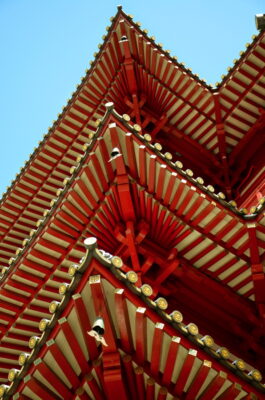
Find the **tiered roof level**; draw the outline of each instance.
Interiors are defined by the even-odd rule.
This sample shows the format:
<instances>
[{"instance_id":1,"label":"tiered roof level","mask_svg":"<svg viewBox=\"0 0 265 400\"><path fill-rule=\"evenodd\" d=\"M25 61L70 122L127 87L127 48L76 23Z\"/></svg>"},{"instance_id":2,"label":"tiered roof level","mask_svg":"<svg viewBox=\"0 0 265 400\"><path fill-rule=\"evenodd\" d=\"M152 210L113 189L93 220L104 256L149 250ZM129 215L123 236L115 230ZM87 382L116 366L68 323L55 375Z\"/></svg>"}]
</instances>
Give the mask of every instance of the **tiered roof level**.
<instances>
[{"instance_id":1,"label":"tiered roof level","mask_svg":"<svg viewBox=\"0 0 265 400\"><path fill-rule=\"evenodd\" d=\"M264 106L265 34L261 31L220 84L212 88L174 59L119 7L98 54L71 99L2 199L0 211L0 257L2 268L0 292L0 382L0 397L17 399L91 399L111 398L115 386L119 388L121 399L134 398L135 386L141 399L263 399L265 316L264 243L265 229L264 206L264 140L265 110ZM86 334L98 314L105 320L107 347L102 346ZM110 161L112 148L118 148L120 156ZM92 236L98 239L90 239L84 246L84 239Z\"/></svg>"}]
</instances>

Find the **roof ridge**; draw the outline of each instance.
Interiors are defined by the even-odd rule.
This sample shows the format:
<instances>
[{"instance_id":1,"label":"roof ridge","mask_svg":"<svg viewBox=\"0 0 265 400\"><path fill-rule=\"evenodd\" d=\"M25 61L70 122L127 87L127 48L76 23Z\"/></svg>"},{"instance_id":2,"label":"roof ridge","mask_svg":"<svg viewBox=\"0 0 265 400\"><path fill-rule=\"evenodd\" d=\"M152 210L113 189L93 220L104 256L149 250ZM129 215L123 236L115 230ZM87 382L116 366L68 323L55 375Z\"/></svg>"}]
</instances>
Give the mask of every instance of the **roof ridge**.
<instances>
[{"instance_id":1,"label":"roof ridge","mask_svg":"<svg viewBox=\"0 0 265 400\"><path fill-rule=\"evenodd\" d=\"M228 66L227 69L227 73L222 75L221 78L222 78L220 82L216 82L219 84L217 85L216 83L216 90L218 90L222 88L230 77L236 70L238 66L249 54L252 50L255 45L265 36L265 31L261 31L257 34L259 35L253 34L252 37L252 42L250 43L247 42L245 46L247 50L241 50L239 54L241 56L237 59L236 57L233 61L233 65L234 64L232 67Z\"/></svg>"}]
</instances>

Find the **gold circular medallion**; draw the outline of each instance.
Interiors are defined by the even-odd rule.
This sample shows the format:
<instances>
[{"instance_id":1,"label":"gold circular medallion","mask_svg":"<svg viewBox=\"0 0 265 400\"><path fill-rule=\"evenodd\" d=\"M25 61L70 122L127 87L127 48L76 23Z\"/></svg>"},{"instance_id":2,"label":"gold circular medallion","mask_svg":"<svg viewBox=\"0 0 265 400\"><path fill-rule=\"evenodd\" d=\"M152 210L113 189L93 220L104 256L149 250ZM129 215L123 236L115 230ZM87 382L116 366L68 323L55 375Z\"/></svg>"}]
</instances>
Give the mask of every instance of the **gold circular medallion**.
<instances>
[{"instance_id":1,"label":"gold circular medallion","mask_svg":"<svg viewBox=\"0 0 265 400\"><path fill-rule=\"evenodd\" d=\"M78 269L76 265L74 264L75 265L71 265L68 269L68 274L72 277L75 275Z\"/></svg>"},{"instance_id":2,"label":"gold circular medallion","mask_svg":"<svg viewBox=\"0 0 265 400\"><path fill-rule=\"evenodd\" d=\"M214 341L212 337L210 335L206 335L200 340L202 340L204 344L208 347L212 347L214 345Z\"/></svg>"},{"instance_id":3,"label":"gold circular medallion","mask_svg":"<svg viewBox=\"0 0 265 400\"><path fill-rule=\"evenodd\" d=\"M192 170L190 169L188 169L185 171L188 176L191 177L194 175Z\"/></svg>"},{"instance_id":4,"label":"gold circular medallion","mask_svg":"<svg viewBox=\"0 0 265 400\"><path fill-rule=\"evenodd\" d=\"M58 302L54 300L55 301L52 301L49 305L49 311L51 314L55 313L59 305L59 302Z\"/></svg>"},{"instance_id":5,"label":"gold circular medallion","mask_svg":"<svg viewBox=\"0 0 265 400\"><path fill-rule=\"evenodd\" d=\"M216 351L218 352L223 359L228 359L230 357L230 353L228 349L224 347L221 348Z\"/></svg>"},{"instance_id":6,"label":"gold circular medallion","mask_svg":"<svg viewBox=\"0 0 265 400\"><path fill-rule=\"evenodd\" d=\"M183 319L183 316L181 312L174 310L176 311L173 311L170 315L173 321L179 323L181 323Z\"/></svg>"},{"instance_id":7,"label":"gold circular medallion","mask_svg":"<svg viewBox=\"0 0 265 400\"><path fill-rule=\"evenodd\" d=\"M29 342L28 344L30 349L33 349L35 347L39 340L39 337L35 336L31 336L33 337L30 337Z\"/></svg>"},{"instance_id":8,"label":"gold circular medallion","mask_svg":"<svg viewBox=\"0 0 265 400\"><path fill-rule=\"evenodd\" d=\"M176 160L175 165L177 168L182 169L183 167L183 163L181 161L177 161Z\"/></svg>"},{"instance_id":9,"label":"gold circular medallion","mask_svg":"<svg viewBox=\"0 0 265 400\"><path fill-rule=\"evenodd\" d=\"M229 204L233 207L237 207L237 203L233 200L231 200L230 202L229 200Z\"/></svg>"},{"instance_id":10,"label":"gold circular medallion","mask_svg":"<svg viewBox=\"0 0 265 400\"><path fill-rule=\"evenodd\" d=\"M123 262L121 258L117 256L113 256L115 257L112 257L111 262L116 268L121 268L123 266Z\"/></svg>"},{"instance_id":11,"label":"gold circular medallion","mask_svg":"<svg viewBox=\"0 0 265 400\"><path fill-rule=\"evenodd\" d=\"M18 360L19 365L22 366L25 364L29 356L29 354L24 352L20 354Z\"/></svg>"},{"instance_id":12,"label":"gold circular medallion","mask_svg":"<svg viewBox=\"0 0 265 400\"><path fill-rule=\"evenodd\" d=\"M150 134L146 133L145 135L144 133L144 138L146 141L151 142L152 138Z\"/></svg>"},{"instance_id":13,"label":"gold circular medallion","mask_svg":"<svg viewBox=\"0 0 265 400\"><path fill-rule=\"evenodd\" d=\"M42 332L45 330L49 323L49 320L44 318L39 322L39 330Z\"/></svg>"},{"instance_id":14,"label":"gold circular medallion","mask_svg":"<svg viewBox=\"0 0 265 400\"><path fill-rule=\"evenodd\" d=\"M218 195L218 197L224 200L226 197L224 193L223 192L219 192Z\"/></svg>"},{"instance_id":15,"label":"gold circular medallion","mask_svg":"<svg viewBox=\"0 0 265 400\"><path fill-rule=\"evenodd\" d=\"M19 371L20 370L18 370L14 368L10 369L10 370L8 374L8 379L10 382L14 381L14 380L16 377Z\"/></svg>"},{"instance_id":16,"label":"gold circular medallion","mask_svg":"<svg viewBox=\"0 0 265 400\"><path fill-rule=\"evenodd\" d=\"M262 380L262 376L259 370L255 369L253 370L249 373L250 377L251 375L255 381L260 382Z\"/></svg>"},{"instance_id":17,"label":"gold circular medallion","mask_svg":"<svg viewBox=\"0 0 265 400\"><path fill-rule=\"evenodd\" d=\"M235 361L235 364L238 369L242 371L245 370L245 362L241 359L239 359Z\"/></svg>"},{"instance_id":18,"label":"gold circular medallion","mask_svg":"<svg viewBox=\"0 0 265 400\"><path fill-rule=\"evenodd\" d=\"M196 180L199 184L203 185L204 183L204 182L203 178L199 177L197 177Z\"/></svg>"},{"instance_id":19,"label":"gold circular medallion","mask_svg":"<svg viewBox=\"0 0 265 400\"><path fill-rule=\"evenodd\" d=\"M123 114L122 117L126 122L129 122L130 120L130 116L127 114Z\"/></svg>"},{"instance_id":20,"label":"gold circular medallion","mask_svg":"<svg viewBox=\"0 0 265 400\"><path fill-rule=\"evenodd\" d=\"M196 324L192 323L189 323L186 327L189 333L192 335L196 336L199 332L199 330Z\"/></svg>"},{"instance_id":21,"label":"gold circular medallion","mask_svg":"<svg viewBox=\"0 0 265 400\"><path fill-rule=\"evenodd\" d=\"M155 300L155 302L160 309L162 310L166 310L168 306L168 303L166 299L162 297L159 297L159 298Z\"/></svg>"},{"instance_id":22,"label":"gold circular medallion","mask_svg":"<svg viewBox=\"0 0 265 400\"><path fill-rule=\"evenodd\" d=\"M5 393L6 393L9 388L9 386L7 385L2 384L1 386L0 384L0 397L2 398Z\"/></svg>"},{"instance_id":23,"label":"gold circular medallion","mask_svg":"<svg viewBox=\"0 0 265 400\"><path fill-rule=\"evenodd\" d=\"M154 146L156 150L161 151L162 149L162 145L159 143L155 143Z\"/></svg>"},{"instance_id":24,"label":"gold circular medallion","mask_svg":"<svg viewBox=\"0 0 265 400\"><path fill-rule=\"evenodd\" d=\"M138 274L137 276L136 272L131 270L132 271L128 271L126 274L127 279L132 283L136 283L138 279Z\"/></svg>"},{"instance_id":25,"label":"gold circular medallion","mask_svg":"<svg viewBox=\"0 0 265 400\"><path fill-rule=\"evenodd\" d=\"M133 127L135 131L140 132L141 130L141 129L140 125L136 124L134 124Z\"/></svg>"},{"instance_id":26,"label":"gold circular medallion","mask_svg":"<svg viewBox=\"0 0 265 400\"><path fill-rule=\"evenodd\" d=\"M151 286L147 284L143 284L141 287L141 291L144 295L148 297L152 295L153 294L153 290Z\"/></svg>"},{"instance_id":27,"label":"gold circular medallion","mask_svg":"<svg viewBox=\"0 0 265 400\"><path fill-rule=\"evenodd\" d=\"M69 284L65 283L62 283L59 287L59 294L63 295L67 292Z\"/></svg>"},{"instance_id":28,"label":"gold circular medallion","mask_svg":"<svg viewBox=\"0 0 265 400\"><path fill-rule=\"evenodd\" d=\"M212 185L208 185L207 188L209 192L214 193L215 190L213 186Z\"/></svg>"},{"instance_id":29,"label":"gold circular medallion","mask_svg":"<svg viewBox=\"0 0 265 400\"><path fill-rule=\"evenodd\" d=\"M166 152L164 155L167 160L172 160L173 157L171 153L170 152Z\"/></svg>"}]
</instances>

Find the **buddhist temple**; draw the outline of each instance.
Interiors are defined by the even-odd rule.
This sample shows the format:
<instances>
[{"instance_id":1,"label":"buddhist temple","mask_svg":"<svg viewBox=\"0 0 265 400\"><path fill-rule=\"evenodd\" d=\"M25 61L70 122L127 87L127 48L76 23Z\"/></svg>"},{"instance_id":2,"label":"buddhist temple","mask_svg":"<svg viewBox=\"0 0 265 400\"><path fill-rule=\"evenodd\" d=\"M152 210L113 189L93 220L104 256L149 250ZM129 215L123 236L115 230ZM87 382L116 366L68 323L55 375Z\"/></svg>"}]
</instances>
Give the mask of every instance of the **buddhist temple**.
<instances>
[{"instance_id":1,"label":"buddhist temple","mask_svg":"<svg viewBox=\"0 0 265 400\"><path fill-rule=\"evenodd\" d=\"M265 268L265 94L265 15L256 16L258 32L216 87L209 85L166 50L119 7L89 68L61 113L0 200L0 399L25 400L252 400L265 400Z\"/></svg>"}]
</instances>

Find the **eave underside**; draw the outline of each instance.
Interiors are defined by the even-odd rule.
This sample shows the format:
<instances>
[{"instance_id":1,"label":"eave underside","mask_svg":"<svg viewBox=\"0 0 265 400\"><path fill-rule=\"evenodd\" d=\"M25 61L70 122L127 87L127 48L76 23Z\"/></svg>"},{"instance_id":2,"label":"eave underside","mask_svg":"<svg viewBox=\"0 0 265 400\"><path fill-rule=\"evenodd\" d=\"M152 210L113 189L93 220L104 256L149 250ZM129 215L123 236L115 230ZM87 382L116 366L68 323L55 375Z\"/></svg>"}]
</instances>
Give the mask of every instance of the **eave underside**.
<instances>
[{"instance_id":1,"label":"eave underside","mask_svg":"<svg viewBox=\"0 0 265 400\"><path fill-rule=\"evenodd\" d=\"M263 32L257 37L216 92L212 90L177 62L142 31L120 10L115 18L107 36L87 75L50 131L2 202L0 213L1 256L0 260L3 265L7 265L9 260L45 210L58 189L62 188L64 179L70 176L69 167L76 163L76 158L81 155L89 133L95 131L95 122L105 114L105 102L113 101L118 112L129 114L134 122L140 123L144 132L151 134L154 141L160 141L166 150L171 152L174 160L178 157L175 153L181 153L185 168L193 169L195 174L203 176L208 184L212 184L231 195L232 190L240 203L255 207L260 196L264 195L264 187L259 184L256 177L264 178L264 159L263 155L264 143L264 75L265 41ZM261 156L256 156L259 148ZM120 41L125 36L128 40Z\"/></svg>"},{"instance_id":2,"label":"eave underside","mask_svg":"<svg viewBox=\"0 0 265 400\"><path fill-rule=\"evenodd\" d=\"M257 305L245 298L256 296L251 267L251 257L263 257L264 249L260 247L259 254L251 255L248 247L250 243L248 228L242 219L236 218L233 213L219 207L208 194L193 185L189 178L184 179L182 171L173 170L161 154L155 153L140 134L129 132L130 128L117 114L106 118L65 188L27 245L20 252L1 288L1 310L2 350L7 353L2 362L2 381L6 380L6 368L17 363L17 355L26 348L29 337L38 332L38 321L40 316L47 315L50 300L59 300L58 289L60 283L69 281L67 271L72 262L78 262L84 253L83 238L89 235L98 237L99 245L105 250L123 257L125 261L125 268L132 268L138 272L142 280L152 283L156 294L170 295L173 285L183 294L180 298L171 299L174 306L185 307L188 316L192 314L185 300L191 295L191 281L198 290L198 304L194 303L205 333L211 334L229 347L236 343L238 355L262 369L262 324L259 315L259 308L263 305L262 298L257 298ZM108 162L111 150L117 144L124 154L114 162ZM216 309L224 326L217 327L215 315L208 311L210 306ZM230 286L239 293L245 285L249 289L239 296L226 286L230 282ZM264 221L260 220L257 229L257 235L263 235ZM202 297L199 293L200 284L208 289ZM195 215L200 202L203 211ZM135 207L127 207L131 198ZM220 307L220 296L225 307ZM213 301L209 305L209 293ZM237 230L230 231L238 224ZM226 238L228 230L231 234ZM261 357L259 363L257 353ZM170 201L171 196L176 200ZM256 339L253 343L253 334Z\"/></svg>"},{"instance_id":3,"label":"eave underside","mask_svg":"<svg viewBox=\"0 0 265 400\"><path fill-rule=\"evenodd\" d=\"M49 320L47 327L39 338L39 342L33 349L29 359L8 390L5 399L15 393L13 399L73 399L77 400L102 399L112 399L114 391L118 392L121 400L143 399L157 400L165 399L169 400L222 399L233 400L256 398L261 400L262 394L256 388L250 386L251 380L245 381L239 373L235 376L236 368L227 361L220 363L220 358L215 351L215 347L207 350L199 339L190 335L184 325L173 325L169 315L158 309L155 303L139 295L139 289L128 282L121 273L112 266L110 255L90 248L80 267L80 272L74 277L57 310ZM96 316L102 317L105 324L104 338L108 346L102 346L88 335Z\"/></svg>"}]
</instances>

